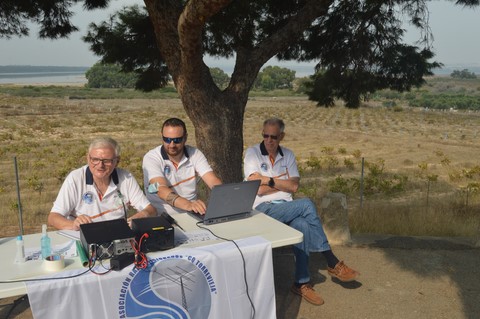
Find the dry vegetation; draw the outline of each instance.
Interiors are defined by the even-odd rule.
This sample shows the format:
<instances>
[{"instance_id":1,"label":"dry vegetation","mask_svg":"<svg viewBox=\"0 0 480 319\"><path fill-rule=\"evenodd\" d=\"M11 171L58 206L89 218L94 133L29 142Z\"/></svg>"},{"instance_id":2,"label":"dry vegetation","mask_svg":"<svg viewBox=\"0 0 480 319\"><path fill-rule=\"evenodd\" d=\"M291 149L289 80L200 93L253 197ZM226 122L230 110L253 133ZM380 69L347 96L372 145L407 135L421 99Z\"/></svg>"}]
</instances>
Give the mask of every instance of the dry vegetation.
<instances>
[{"instance_id":1,"label":"dry vegetation","mask_svg":"<svg viewBox=\"0 0 480 319\"><path fill-rule=\"evenodd\" d=\"M478 131L480 120L479 113L427 111L409 108L385 108L372 104L357 110L349 110L342 107L320 108L303 97L255 97L249 101L245 115L244 134L245 146L260 142L261 123L266 117L276 116L285 119L287 134L283 144L295 151L301 167L303 182L300 196L306 195L314 198L318 203L325 192L342 190L347 193L352 232L368 232L410 235L473 236L480 230L480 203L477 195L479 171L480 136ZM131 171L141 184L141 161L145 152L159 144L160 125L166 118L174 116L186 119L189 131L189 143L195 144L194 131L178 99L108 99L24 98L0 93L0 203L4 224L15 233L18 229L18 212L15 175L13 159L17 158L25 228L27 232L39 231L52 205L63 179L69 171L84 164L87 145L92 138L99 136L111 136L119 141L123 148L120 166ZM366 190L361 207L357 181L360 177L362 156L366 163L365 176L376 180L373 189ZM0 237L13 234L0 232Z\"/></svg>"}]
</instances>

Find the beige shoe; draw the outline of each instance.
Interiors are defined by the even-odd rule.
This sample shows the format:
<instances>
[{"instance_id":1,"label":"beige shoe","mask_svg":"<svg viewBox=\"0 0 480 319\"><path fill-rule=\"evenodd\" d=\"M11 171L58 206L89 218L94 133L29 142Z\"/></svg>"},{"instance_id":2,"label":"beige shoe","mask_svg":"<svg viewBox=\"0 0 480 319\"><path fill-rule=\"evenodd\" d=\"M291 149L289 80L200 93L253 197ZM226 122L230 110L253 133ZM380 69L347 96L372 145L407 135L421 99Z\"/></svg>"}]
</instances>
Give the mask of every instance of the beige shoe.
<instances>
[{"instance_id":1,"label":"beige shoe","mask_svg":"<svg viewBox=\"0 0 480 319\"><path fill-rule=\"evenodd\" d=\"M307 301L312 304L316 305L320 305L324 304L324 301L321 296L317 293L315 291L311 285L307 283L306 284L302 284L299 288L295 285L292 286L291 290L293 293L298 295L302 297Z\"/></svg>"},{"instance_id":2,"label":"beige shoe","mask_svg":"<svg viewBox=\"0 0 480 319\"><path fill-rule=\"evenodd\" d=\"M343 282L347 282L354 281L360 274L360 273L354 270L349 267L342 261L341 261L337 263L337 265L333 269L327 266L327 270L330 276L337 278L341 281Z\"/></svg>"}]
</instances>

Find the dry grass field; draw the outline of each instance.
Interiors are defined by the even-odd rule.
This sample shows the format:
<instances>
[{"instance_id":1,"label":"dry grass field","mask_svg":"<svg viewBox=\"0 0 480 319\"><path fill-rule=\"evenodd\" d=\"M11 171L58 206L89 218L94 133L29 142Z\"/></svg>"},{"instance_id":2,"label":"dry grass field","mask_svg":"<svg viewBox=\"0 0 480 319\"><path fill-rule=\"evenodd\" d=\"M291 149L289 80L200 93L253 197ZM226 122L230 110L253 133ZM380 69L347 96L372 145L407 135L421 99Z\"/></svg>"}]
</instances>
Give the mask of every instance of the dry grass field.
<instances>
[{"instance_id":1,"label":"dry grass field","mask_svg":"<svg viewBox=\"0 0 480 319\"><path fill-rule=\"evenodd\" d=\"M474 236L480 232L480 204L478 196L480 137L479 127L480 114L473 112L453 112L431 111L415 108L385 108L373 102L357 110L350 110L340 106L332 108L320 108L304 97L252 97L248 103L245 116L244 131L245 146L259 142L262 122L265 118L273 116L283 118L286 123L286 137L283 144L295 151L304 177L300 196L310 196L318 203L325 192L343 190L347 193L351 231L361 233L376 233L410 235L460 236ZM131 171L141 184L141 162L143 154L160 143L160 125L166 118L174 116L186 119L189 131L189 143L195 144L195 132L178 99L110 99L26 98L0 93L0 205L5 227L0 236L13 235L18 231L18 212L14 160L16 156L19 172L21 201L26 232L37 232L45 221L63 179L69 171L84 164L86 149L90 140L98 136L110 136L118 140L123 148L120 166ZM359 185L362 157L365 162L365 196L360 203Z\"/></svg>"}]
</instances>

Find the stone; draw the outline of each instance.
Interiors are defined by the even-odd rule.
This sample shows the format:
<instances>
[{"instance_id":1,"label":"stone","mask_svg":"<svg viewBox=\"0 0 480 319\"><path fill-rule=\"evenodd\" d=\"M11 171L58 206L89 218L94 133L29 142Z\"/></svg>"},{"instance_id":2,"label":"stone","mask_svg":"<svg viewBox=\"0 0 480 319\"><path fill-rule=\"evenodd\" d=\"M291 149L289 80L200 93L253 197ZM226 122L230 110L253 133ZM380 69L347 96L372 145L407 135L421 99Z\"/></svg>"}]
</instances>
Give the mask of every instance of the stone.
<instances>
[{"instance_id":1,"label":"stone","mask_svg":"<svg viewBox=\"0 0 480 319\"><path fill-rule=\"evenodd\" d=\"M347 200L345 194L328 192L323 198L322 197L320 214L324 230L331 245L338 245L351 243L351 235L349 227L348 218Z\"/></svg>"}]
</instances>

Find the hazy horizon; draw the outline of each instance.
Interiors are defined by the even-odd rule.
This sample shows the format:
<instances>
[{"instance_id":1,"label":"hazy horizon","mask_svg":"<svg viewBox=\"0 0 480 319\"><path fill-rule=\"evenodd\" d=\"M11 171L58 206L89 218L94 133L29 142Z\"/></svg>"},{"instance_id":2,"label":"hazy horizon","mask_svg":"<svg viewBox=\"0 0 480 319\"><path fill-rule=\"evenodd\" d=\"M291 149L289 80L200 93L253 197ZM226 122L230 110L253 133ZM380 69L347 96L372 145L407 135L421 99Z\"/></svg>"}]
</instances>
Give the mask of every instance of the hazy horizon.
<instances>
[{"instance_id":1,"label":"hazy horizon","mask_svg":"<svg viewBox=\"0 0 480 319\"><path fill-rule=\"evenodd\" d=\"M37 38L38 29L35 24L30 24L30 35L22 38L0 39L0 65L64 66L90 67L101 59L89 50L89 45L81 40L86 33L91 22L99 23L108 19L109 15L125 6L144 3L137 0L120 0L112 1L107 9L99 9L91 11L83 11L80 3L73 7L74 14L72 21L80 30L72 34L67 39L49 40L41 40ZM428 3L430 26L434 36L433 49L436 55L433 60L443 63L447 67L457 67L462 69L466 66L480 66L480 42L476 30L480 29L480 19L478 19L478 8L473 9L456 6L450 1L432 1ZM282 67L295 66L302 68L312 68L312 74L315 62L305 63L298 63L294 61L285 61L279 62L274 58L265 65L277 65ZM229 60L206 56L204 60L209 67L218 67L222 68L234 64L234 60ZM420 38L419 32L405 23L404 27L407 31L404 37L404 43L413 44Z\"/></svg>"}]
</instances>

